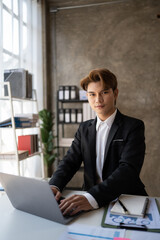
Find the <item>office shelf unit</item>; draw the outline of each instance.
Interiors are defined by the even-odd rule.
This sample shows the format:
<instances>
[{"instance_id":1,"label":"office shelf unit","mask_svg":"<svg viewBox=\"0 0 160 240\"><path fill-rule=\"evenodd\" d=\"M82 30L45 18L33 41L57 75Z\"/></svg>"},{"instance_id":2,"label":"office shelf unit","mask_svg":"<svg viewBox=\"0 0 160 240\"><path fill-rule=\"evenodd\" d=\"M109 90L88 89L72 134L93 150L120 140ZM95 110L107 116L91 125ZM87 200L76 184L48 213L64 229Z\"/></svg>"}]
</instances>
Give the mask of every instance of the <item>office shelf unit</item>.
<instances>
[{"instance_id":1,"label":"office shelf unit","mask_svg":"<svg viewBox=\"0 0 160 240\"><path fill-rule=\"evenodd\" d=\"M1 82L0 85L0 104L3 104L3 101L8 101L9 103L8 105L10 109L9 109L11 121L12 124L11 127L0 127L1 132L2 131L7 131L7 128L9 131L13 131L13 137L14 147L12 146L14 150L13 153L14 151L13 159L10 159L10 161L16 160L17 174L22 176L20 166L20 161L22 161L18 152L18 136L21 135L25 135L30 129L30 132L34 132L34 128L38 135L38 151L34 153L29 155L25 158L24 157L23 161L26 159L31 158L37 155L40 157L42 174L42 177L44 177L44 166L42 148L42 144L40 130L40 128L39 117L36 126L30 127L17 128L15 122L15 114L16 110L14 106L14 102L19 102L22 113L23 115L23 104L27 102L28 102L34 105L35 112L29 113L30 114L34 113L38 115L38 104L37 99L36 90L33 90L33 99L27 98L24 99L12 97L10 82ZM7 87L8 91L8 95L6 97L4 93L4 88ZM5 156L3 160L3 161L6 160ZM18 131L20 131L19 135ZM29 134L32 135L32 133ZM6 154L7 156L7 151Z\"/></svg>"},{"instance_id":2,"label":"office shelf unit","mask_svg":"<svg viewBox=\"0 0 160 240\"><path fill-rule=\"evenodd\" d=\"M83 120L83 103L87 103L89 101L85 100L74 99L68 100L59 100L58 97L58 93L57 95L57 142L59 159L57 164L59 164L59 163L64 156L68 149L71 145L76 131L78 129L79 125ZM61 110L65 116L65 110L69 108L71 112L74 108L74 111L76 108L77 112L80 110L81 110L82 117L81 122L79 118L78 123L75 119L75 122L69 121L70 122L65 122L65 117L63 121L60 121L60 119L59 114ZM69 185L66 186L71 189L81 189L81 187L76 185L77 184L73 183L77 181L72 180ZM82 165L78 173L82 173L83 171L83 167ZM76 177L75 175L75 177L74 180Z\"/></svg>"},{"instance_id":3,"label":"office shelf unit","mask_svg":"<svg viewBox=\"0 0 160 240\"><path fill-rule=\"evenodd\" d=\"M69 148L73 140L73 139L75 132L71 133L73 135L68 137L67 136L66 130L67 126L69 129L69 125L73 127L74 126L76 126L77 129L79 125L83 120L83 112L81 113L82 115L82 120L79 122L76 121L74 122L69 121L69 122L62 121L62 123L59 119L59 110L64 110L70 108L70 110L75 109L75 106L77 110L82 110L82 105L83 103L87 103L87 100L81 100L77 99L73 100L59 100L57 97L57 143L59 148Z\"/></svg>"}]
</instances>

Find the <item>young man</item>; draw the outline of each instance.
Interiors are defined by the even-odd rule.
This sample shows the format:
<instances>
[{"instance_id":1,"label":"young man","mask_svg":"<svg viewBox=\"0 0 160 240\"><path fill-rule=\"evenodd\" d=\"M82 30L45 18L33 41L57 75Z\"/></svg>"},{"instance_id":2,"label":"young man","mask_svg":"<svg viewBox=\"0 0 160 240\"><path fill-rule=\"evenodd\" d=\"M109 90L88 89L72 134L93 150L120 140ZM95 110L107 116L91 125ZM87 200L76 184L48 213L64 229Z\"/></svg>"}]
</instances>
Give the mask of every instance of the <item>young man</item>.
<instances>
[{"instance_id":1,"label":"young man","mask_svg":"<svg viewBox=\"0 0 160 240\"><path fill-rule=\"evenodd\" d=\"M61 201L60 207L64 215L72 211L72 215L82 210L89 210L104 206L109 202L116 198L121 194L147 195L144 186L139 177L140 172L144 161L145 150L144 123L140 120L123 115L116 107L116 101L118 96L117 81L116 77L113 73L106 69L95 69L90 72L88 76L81 80L81 87L86 90L89 103L91 107L96 113L97 117L94 119L81 123L70 148L64 157L56 172L54 173L49 182L57 200L61 197L61 192L66 185L78 170L83 162L84 166L84 188L87 192L83 195L74 195Z\"/></svg>"}]
</instances>

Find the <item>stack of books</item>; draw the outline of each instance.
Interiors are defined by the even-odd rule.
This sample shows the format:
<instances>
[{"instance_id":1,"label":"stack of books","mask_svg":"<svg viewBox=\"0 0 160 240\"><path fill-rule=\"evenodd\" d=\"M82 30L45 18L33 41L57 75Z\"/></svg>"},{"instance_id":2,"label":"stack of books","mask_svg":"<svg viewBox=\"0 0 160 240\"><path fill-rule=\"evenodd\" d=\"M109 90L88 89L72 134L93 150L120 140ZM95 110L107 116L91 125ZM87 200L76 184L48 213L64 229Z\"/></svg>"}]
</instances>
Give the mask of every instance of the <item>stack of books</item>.
<instances>
[{"instance_id":1,"label":"stack of books","mask_svg":"<svg viewBox=\"0 0 160 240\"><path fill-rule=\"evenodd\" d=\"M16 114L18 115L14 116L15 126L17 128L33 127L36 127L36 125L38 118L38 114L29 114L31 115L19 114L20 115ZM9 118L5 120L0 122L0 127L12 127L12 120L13 119Z\"/></svg>"}]
</instances>

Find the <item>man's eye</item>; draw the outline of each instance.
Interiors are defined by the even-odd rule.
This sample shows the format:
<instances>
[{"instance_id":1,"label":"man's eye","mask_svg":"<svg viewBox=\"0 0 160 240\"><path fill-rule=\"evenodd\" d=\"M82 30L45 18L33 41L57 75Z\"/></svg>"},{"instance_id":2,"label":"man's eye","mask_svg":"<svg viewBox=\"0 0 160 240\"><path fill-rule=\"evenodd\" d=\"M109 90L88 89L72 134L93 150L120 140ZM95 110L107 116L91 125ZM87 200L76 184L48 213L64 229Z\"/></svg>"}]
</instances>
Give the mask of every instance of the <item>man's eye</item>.
<instances>
[{"instance_id":1,"label":"man's eye","mask_svg":"<svg viewBox=\"0 0 160 240\"><path fill-rule=\"evenodd\" d=\"M105 91L101 93L104 94L104 95L109 93L109 91Z\"/></svg>"},{"instance_id":2,"label":"man's eye","mask_svg":"<svg viewBox=\"0 0 160 240\"><path fill-rule=\"evenodd\" d=\"M89 96L95 96L95 94L94 93L90 93Z\"/></svg>"}]
</instances>

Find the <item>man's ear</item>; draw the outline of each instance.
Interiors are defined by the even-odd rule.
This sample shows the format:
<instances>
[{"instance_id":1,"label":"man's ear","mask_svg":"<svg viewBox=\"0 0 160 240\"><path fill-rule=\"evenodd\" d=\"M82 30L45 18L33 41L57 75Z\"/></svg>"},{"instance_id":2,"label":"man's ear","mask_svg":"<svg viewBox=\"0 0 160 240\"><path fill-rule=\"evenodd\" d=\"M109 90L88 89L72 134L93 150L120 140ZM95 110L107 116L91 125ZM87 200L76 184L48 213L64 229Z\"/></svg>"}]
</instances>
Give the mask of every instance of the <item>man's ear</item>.
<instances>
[{"instance_id":1,"label":"man's ear","mask_svg":"<svg viewBox=\"0 0 160 240\"><path fill-rule=\"evenodd\" d=\"M114 93L115 98L119 97L118 96L119 91L120 90L116 89L115 88Z\"/></svg>"},{"instance_id":2,"label":"man's ear","mask_svg":"<svg viewBox=\"0 0 160 240\"><path fill-rule=\"evenodd\" d=\"M116 106L116 102L118 95L119 91L120 90L116 89L114 91L115 102L115 106Z\"/></svg>"}]
</instances>

